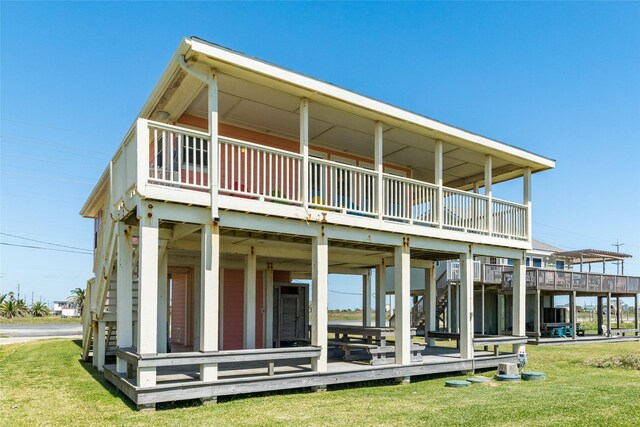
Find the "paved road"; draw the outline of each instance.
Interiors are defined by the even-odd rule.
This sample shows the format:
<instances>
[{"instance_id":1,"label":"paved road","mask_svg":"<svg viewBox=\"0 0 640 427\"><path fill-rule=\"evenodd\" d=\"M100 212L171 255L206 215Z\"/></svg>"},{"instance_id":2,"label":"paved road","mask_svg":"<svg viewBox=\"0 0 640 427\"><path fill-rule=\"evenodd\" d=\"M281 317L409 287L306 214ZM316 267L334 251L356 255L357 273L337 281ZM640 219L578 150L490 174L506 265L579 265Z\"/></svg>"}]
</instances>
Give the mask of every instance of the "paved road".
<instances>
[{"instance_id":1,"label":"paved road","mask_svg":"<svg viewBox=\"0 0 640 427\"><path fill-rule=\"evenodd\" d=\"M82 333L82 326L79 324L56 324L20 325L13 324L9 325L0 325L0 344L5 344L30 341L35 339L39 339L69 337L80 338Z\"/></svg>"}]
</instances>

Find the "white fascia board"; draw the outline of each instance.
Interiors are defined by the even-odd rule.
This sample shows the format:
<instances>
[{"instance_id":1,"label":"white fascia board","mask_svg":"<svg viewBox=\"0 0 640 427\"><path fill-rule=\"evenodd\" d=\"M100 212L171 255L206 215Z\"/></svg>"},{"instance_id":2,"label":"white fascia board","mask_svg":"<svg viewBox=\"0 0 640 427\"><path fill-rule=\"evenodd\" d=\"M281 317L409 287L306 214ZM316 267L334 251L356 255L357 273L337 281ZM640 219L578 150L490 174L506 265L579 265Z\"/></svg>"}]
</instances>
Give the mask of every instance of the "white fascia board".
<instances>
[{"instance_id":1,"label":"white fascia board","mask_svg":"<svg viewBox=\"0 0 640 427\"><path fill-rule=\"evenodd\" d=\"M437 121L350 91L274 65L197 39L184 39L185 43L190 45L193 51L230 64L239 67L297 86L313 94L320 94L398 120L406 122L482 146L491 151L496 151L514 156L539 169L555 168L555 161L513 146L471 133Z\"/></svg>"},{"instance_id":2,"label":"white fascia board","mask_svg":"<svg viewBox=\"0 0 640 427\"><path fill-rule=\"evenodd\" d=\"M87 218L93 217L93 213L91 208L95 205L97 199L103 191L108 191L108 186L106 183L109 176L109 167L107 167L102 174L97 183L92 190L89 196L82 207L80 211L80 215Z\"/></svg>"}]
</instances>

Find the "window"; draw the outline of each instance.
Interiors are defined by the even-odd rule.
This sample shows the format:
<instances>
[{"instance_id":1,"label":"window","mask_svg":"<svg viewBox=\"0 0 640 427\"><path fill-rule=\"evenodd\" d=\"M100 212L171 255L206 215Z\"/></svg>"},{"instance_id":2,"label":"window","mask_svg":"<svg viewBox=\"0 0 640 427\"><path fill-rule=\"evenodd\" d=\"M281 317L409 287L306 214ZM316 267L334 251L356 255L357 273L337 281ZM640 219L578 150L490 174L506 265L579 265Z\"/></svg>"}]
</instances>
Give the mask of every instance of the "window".
<instances>
[{"instance_id":1,"label":"window","mask_svg":"<svg viewBox=\"0 0 640 427\"><path fill-rule=\"evenodd\" d=\"M532 258L532 266L536 268L542 268L542 258Z\"/></svg>"},{"instance_id":2,"label":"window","mask_svg":"<svg viewBox=\"0 0 640 427\"><path fill-rule=\"evenodd\" d=\"M514 260L512 259L507 259L507 263L508 265L512 265L513 267L514 263Z\"/></svg>"},{"instance_id":3,"label":"window","mask_svg":"<svg viewBox=\"0 0 640 427\"><path fill-rule=\"evenodd\" d=\"M172 150L172 159L168 158L165 160L173 166L173 170L177 172L179 160L183 168L188 165L208 168L208 141L202 138L188 136L184 136L179 139L175 137L172 144L167 143L167 150ZM157 152L156 159L156 163L159 168L163 168L163 137L161 133L156 142Z\"/></svg>"},{"instance_id":4,"label":"window","mask_svg":"<svg viewBox=\"0 0 640 427\"><path fill-rule=\"evenodd\" d=\"M499 263L497 261L497 257L490 257L489 260L489 264L495 264Z\"/></svg>"},{"instance_id":5,"label":"window","mask_svg":"<svg viewBox=\"0 0 640 427\"><path fill-rule=\"evenodd\" d=\"M565 262L560 260L556 261L556 269L559 270L564 270L565 268Z\"/></svg>"},{"instance_id":6,"label":"window","mask_svg":"<svg viewBox=\"0 0 640 427\"><path fill-rule=\"evenodd\" d=\"M100 210L96 216L94 220L94 249L97 249L98 238L102 223L102 210Z\"/></svg>"},{"instance_id":7,"label":"window","mask_svg":"<svg viewBox=\"0 0 640 427\"><path fill-rule=\"evenodd\" d=\"M526 257L526 265L527 267L530 266L531 261L530 257Z\"/></svg>"}]
</instances>

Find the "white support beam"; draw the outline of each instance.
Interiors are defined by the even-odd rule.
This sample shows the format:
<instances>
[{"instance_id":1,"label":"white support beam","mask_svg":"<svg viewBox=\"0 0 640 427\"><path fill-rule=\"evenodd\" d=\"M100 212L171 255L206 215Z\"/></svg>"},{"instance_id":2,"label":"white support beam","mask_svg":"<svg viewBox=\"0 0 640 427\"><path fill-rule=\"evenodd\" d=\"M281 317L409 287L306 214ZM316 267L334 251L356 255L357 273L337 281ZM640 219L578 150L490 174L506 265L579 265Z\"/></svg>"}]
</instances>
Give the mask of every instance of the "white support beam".
<instances>
[{"instance_id":1,"label":"white support beam","mask_svg":"<svg viewBox=\"0 0 640 427\"><path fill-rule=\"evenodd\" d=\"M382 221L384 210L383 173L384 173L383 146L383 123L379 121L375 122L374 135L374 158L375 166L374 164L377 179L376 192L376 205L379 220Z\"/></svg>"},{"instance_id":2,"label":"white support beam","mask_svg":"<svg viewBox=\"0 0 640 427\"><path fill-rule=\"evenodd\" d=\"M458 322L458 327L460 331L460 357L463 359L473 359L474 355L473 343L474 329L473 294L474 293L473 270L473 255L469 252L460 255L460 284L458 288L459 299L457 309L459 315Z\"/></svg>"},{"instance_id":3,"label":"white support beam","mask_svg":"<svg viewBox=\"0 0 640 427\"><path fill-rule=\"evenodd\" d=\"M486 216L486 228L490 237L493 231L492 214L492 155L485 155L484 174L484 180L485 196L487 197Z\"/></svg>"},{"instance_id":4,"label":"white support beam","mask_svg":"<svg viewBox=\"0 0 640 427\"><path fill-rule=\"evenodd\" d=\"M376 284L376 327L386 327L386 266L383 258L375 268Z\"/></svg>"},{"instance_id":5,"label":"white support beam","mask_svg":"<svg viewBox=\"0 0 640 427\"><path fill-rule=\"evenodd\" d=\"M304 209L308 208L308 204L311 196L308 194L309 188L309 161L308 163L309 155L309 100L303 97L300 101L300 153L303 157L302 160L300 182L301 195Z\"/></svg>"},{"instance_id":6,"label":"white support beam","mask_svg":"<svg viewBox=\"0 0 640 427\"><path fill-rule=\"evenodd\" d=\"M372 300L371 293L372 295L371 282L371 271L369 270L367 274L362 275L363 283L362 282L363 290L363 327L372 326L372 310L371 306L372 304Z\"/></svg>"},{"instance_id":7,"label":"white support beam","mask_svg":"<svg viewBox=\"0 0 640 427\"><path fill-rule=\"evenodd\" d=\"M443 142L440 140L435 140L435 162L434 169L435 177L434 184L438 187L437 192L438 192L437 201L437 223L439 228L442 228L443 224L444 216L443 193Z\"/></svg>"},{"instance_id":8,"label":"white support beam","mask_svg":"<svg viewBox=\"0 0 640 427\"><path fill-rule=\"evenodd\" d=\"M504 333L506 328L505 321L506 321L505 306L505 295L502 293L498 293L497 300L497 321L498 333L499 335Z\"/></svg>"},{"instance_id":9,"label":"white support beam","mask_svg":"<svg viewBox=\"0 0 640 427\"><path fill-rule=\"evenodd\" d=\"M136 158L137 162L136 167L136 189L139 195L145 196L146 191L146 185L149 167L149 149L150 141L148 125L148 121L142 118L138 118L136 122Z\"/></svg>"},{"instance_id":10,"label":"white support beam","mask_svg":"<svg viewBox=\"0 0 640 427\"><path fill-rule=\"evenodd\" d=\"M208 88L208 131L210 136L209 159L209 171L208 178L210 182L211 208L211 216L215 223L219 217L218 205L219 179L218 139L218 90L217 77L212 70L207 80Z\"/></svg>"},{"instance_id":11,"label":"white support beam","mask_svg":"<svg viewBox=\"0 0 640 427\"><path fill-rule=\"evenodd\" d=\"M571 319L572 335L572 339L575 340L577 339L577 329L576 331L577 323L577 319L576 296L576 291L573 291L570 295L570 301Z\"/></svg>"},{"instance_id":12,"label":"white support beam","mask_svg":"<svg viewBox=\"0 0 640 427\"><path fill-rule=\"evenodd\" d=\"M97 333L97 342L94 342L94 359L96 359L96 363L98 371L103 372L104 368L106 352L106 321L100 321L96 323L98 324Z\"/></svg>"},{"instance_id":13,"label":"white support beam","mask_svg":"<svg viewBox=\"0 0 640 427\"><path fill-rule=\"evenodd\" d=\"M512 277L513 297L513 306L512 311L513 315L512 324L512 334L515 336L526 336L526 310L525 306L526 302L526 274L525 253L522 252L521 256L513 260L513 273ZM524 345L518 344L514 344L513 349L514 353L518 353L520 350L524 349Z\"/></svg>"},{"instance_id":14,"label":"white support beam","mask_svg":"<svg viewBox=\"0 0 640 427\"><path fill-rule=\"evenodd\" d=\"M139 262L138 311L137 333L138 343L137 349L139 354L157 354L157 329L158 289L158 257L159 253L158 244L158 220L151 209L145 209L140 213ZM138 367L137 378L139 387L152 387L156 385L156 368Z\"/></svg>"},{"instance_id":15,"label":"white support beam","mask_svg":"<svg viewBox=\"0 0 640 427\"><path fill-rule=\"evenodd\" d=\"M434 267L430 268L425 271L426 282L425 286L427 287L426 291L427 295L423 303L425 308L425 313L426 327L427 331L433 331L437 330L437 316L436 309L437 285L436 268ZM434 338L428 338L428 346L435 346L436 344Z\"/></svg>"},{"instance_id":16,"label":"white support beam","mask_svg":"<svg viewBox=\"0 0 640 427\"><path fill-rule=\"evenodd\" d=\"M481 329L481 335L485 335L485 285L483 282L481 285L481 305L480 303L481 311L481 326L480 331Z\"/></svg>"},{"instance_id":17,"label":"white support beam","mask_svg":"<svg viewBox=\"0 0 640 427\"><path fill-rule=\"evenodd\" d=\"M536 289L535 297L534 312L534 332L536 341L539 341L540 336L540 332L541 302L541 293L540 289Z\"/></svg>"},{"instance_id":18,"label":"white support beam","mask_svg":"<svg viewBox=\"0 0 640 427\"><path fill-rule=\"evenodd\" d=\"M245 255L244 274L244 306L243 339L244 349L255 349L256 327L256 254L252 247L250 253Z\"/></svg>"},{"instance_id":19,"label":"white support beam","mask_svg":"<svg viewBox=\"0 0 640 427\"><path fill-rule=\"evenodd\" d=\"M168 316L169 304L168 261L168 253L165 242L160 249L158 265L158 300L157 331L157 353L167 353L168 335Z\"/></svg>"},{"instance_id":20,"label":"white support beam","mask_svg":"<svg viewBox=\"0 0 640 427\"><path fill-rule=\"evenodd\" d=\"M117 332L116 339L118 347L124 348L133 346L133 249L130 228L119 222L117 229L117 294L116 298L117 302ZM124 359L118 358L116 369L119 374L127 374L127 364Z\"/></svg>"},{"instance_id":21,"label":"white support beam","mask_svg":"<svg viewBox=\"0 0 640 427\"><path fill-rule=\"evenodd\" d=\"M265 348L269 348L273 347L273 328L274 306L274 277L273 273L274 271L272 263L268 263L265 273L265 287L266 285L265 294L265 326L266 330L265 337Z\"/></svg>"},{"instance_id":22,"label":"white support beam","mask_svg":"<svg viewBox=\"0 0 640 427\"><path fill-rule=\"evenodd\" d=\"M199 344L199 351L204 352L218 351L219 339L219 320L218 311L220 306L219 301L219 282L220 278L219 259L220 244L219 239L219 227L216 223L204 225L201 236L201 258L199 308L200 319L199 330L200 339ZM200 380L207 382L216 380L218 371L217 364L200 364Z\"/></svg>"},{"instance_id":23,"label":"white support beam","mask_svg":"<svg viewBox=\"0 0 640 427\"><path fill-rule=\"evenodd\" d=\"M531 242L533 233L532 232L532 173L530 168L525 168L523 176L523 203L527 208L526 234L528 238L529 242Z\"/></svg>"},{"instance_id":24,"label":"white support beam","mask_svg":"<svg viewBox=\"0 0 640 427\"><path fill-rule=\"evenodd\" d=\"M323 232L320 236L312 238L312 320L311 343L312 345L321 347L321 353L319 358L312 359L312 369L317 372L327 372L328 350L328 334L327 332L328 322L328 241L326 236Z\"/></svg>"},{"instance_id":25,"label":"white support beam","mask_svg":"<svg viewBox=\"0 0 640 427\"><path fill-rule=\"evenodd\" d=\"M410 330L411 326L410 321L410 310L408 304L410 296L410 243L409 238L403 238L403 245L395 248L395 314L396 364L401 364L405 365L411 363L411 350L412 340Z\"/></svg>"},{"instance_id":26,"label":"white support beam","mask_svg":"<svg viewBox=\"0 0 640 427\"><path fill-rule=\"evenodd\" d=\"M611 304L612 306L611 297L611 293L607 293L607 299L606 297L607 303L607 312L606 310L607 316L606 321L607 331L607 335L612 337L611 332L612 321L611 310Z\"/></svg>"},{"instance_id":27,"label":"white support beam","mask_svg":"<svg viewBox=\"0 0 640 427\"><path fill-rule=\"evenodd\" d=\"M446 316L447 322L446 329L448 333L452 333L452 323L453 317L452 313L453 309L452 288L452 285L449 281L447 284L447 318Z\"/></svg>"},{"instance_id":28,"label":"white support beam","mask_svg":"<svg viewBox=\"0 0 640 427\"><path fill-rule=\"evenodd\" d=\"M92 333L93 350L92 365L94 368L98 368L98 357L97 355L99 351L100 346L99 345L99 339L98 326L99 322L91 321L92 328L91 335Z\"/></svg>"}]
</instances>

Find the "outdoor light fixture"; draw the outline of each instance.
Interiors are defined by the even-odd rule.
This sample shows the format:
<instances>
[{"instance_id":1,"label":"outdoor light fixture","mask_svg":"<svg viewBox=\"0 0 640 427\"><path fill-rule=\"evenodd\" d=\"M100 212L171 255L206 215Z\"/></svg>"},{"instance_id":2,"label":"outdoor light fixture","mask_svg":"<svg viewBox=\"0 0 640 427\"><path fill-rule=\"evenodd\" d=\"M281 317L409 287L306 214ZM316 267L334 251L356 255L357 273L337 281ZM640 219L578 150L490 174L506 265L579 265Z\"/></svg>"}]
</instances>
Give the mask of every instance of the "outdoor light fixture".
<instances>
[{"instance_id":1,"label":"outdoor light fixture","mask_svg":"<svg viewBox=\"0 0 640 427\"><path fill-rule=\"evenodd\" d=\"M157 114L157 118L160 120L167 120L170 116L170 114L168 112L164 111L158 111Z\"/></svg>"}]
</instances>

